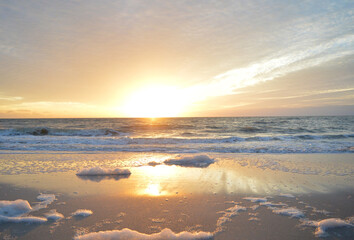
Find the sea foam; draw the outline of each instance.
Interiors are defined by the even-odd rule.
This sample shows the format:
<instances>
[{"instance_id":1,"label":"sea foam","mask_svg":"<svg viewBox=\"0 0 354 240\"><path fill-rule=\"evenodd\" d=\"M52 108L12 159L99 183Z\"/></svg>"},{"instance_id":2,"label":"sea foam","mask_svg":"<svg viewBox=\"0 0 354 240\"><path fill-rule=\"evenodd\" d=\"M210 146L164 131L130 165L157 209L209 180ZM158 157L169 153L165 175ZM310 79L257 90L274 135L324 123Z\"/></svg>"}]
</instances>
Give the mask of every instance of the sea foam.
<instances>
[{"instance_id":1,"label":"sea foam","mask_svg":"<svg viewBox=\"0 0 354 240\"><path fill-rule=\"evenodd\" d=\"M327 233L327 230L331 229L347 227L354 227L354 225L344 220L337 218L328 218L330 219L326 219L319 221L304 221L304 225L315 227L316 227L315 234L315 236L320 237L326 237L330 234Z\"/></svg>"},{"instance_id":2,"label":"sea foam","mask_svg":"<svg viewBox=\"0 0 354 240\"><path fill-rule=\"evenodd\" d=\"M43 194L41 193L38 197L37 195L37 199L41 201L40 202L34 206L32 211L36 211L45 208L54 201L56 200L56 198L54 194Z\"/></svg>"},{"instance_id":3,"label":"sea foam","mask_svg":"<svg viewBox=\"0 0 354 240\"><path fill-rule=\"evenodd\" d=\"M47 222L47 219L45 218L39 217L35 217L31 216L25 217L17 216L19 217L13 217L1 216L0 214L0 222L13 223L42 223Z\"/></svg>"},{"instance_id":4,"label":"sea foam","mask_svg":"<svg viewBox=\"0 0 354 240\"><path fill-rule=\"evenodd\" d=\"M55 199L55 195L51 194L41 194L36 198L41 201L41 202L36 205L32 208L27 200L18 199L13 201L0 201L0 222L15 223L42 223L47 222L47 219L52 219L60 217L59 213L56 213L56 216L53 216L54 212L50 212L47 218L37 217L31 216L27 216L28 213L36 211L43 208L46 208L48 204L52 203Z\"/></svg>"},{"instance_id":5,"label":"sea foam","mask_svg":"<svg viewBox=\"0 0 354 240\"><path fill-rule=\"evenodd\" d=\"M266 198L262 198L250 197L246 197L244 198L243 199L256 203L265 202L267 202L267 199Z\"/></svg>"},{"instance_id":6,"label":"sea foam","mask_svg":"<svg viewBox=\"0 0 354 240\"><path fill-rule=\"evenodd\" d=\"M291 208L275 209L273 209L273 211L274 213L286 216L289 216L293 218L293 217L296 218L300 218L304 217L304 213L300 210L296 208L292 207Z\"/></svg>"},{"instance_id":7,"label":"sea foam","mask_svg":"<svg viewBox=\"0 0 354 240\"><path fill-rule=\"evenodd\" d=\"M214 234L207 232L198 232L194 233L188 232L175 233L171 230L167 228L163 229L160 233L146 234L142 233L126 228L121 230L105 231L90 233L76 237L75 240L103 240L124 239L128 239L151 240L193 240L212 239Z\"/></svg>"},{"instance_id":8,"label":"sea foam","mask_svg":"<svg viewBox=\"0 0 354 240\"><path fill-rule=\"evenodd\" d=\"M175 159L169 159L164 161L165 164L168 165L175 165L187 167L196 167L203 168L207 167L211 164L215 162L215 160L206 155L198 155L194 156L186 157Z\"/></svg>"},{"instance_id":9,"label":"sea foam","mask_svg":"<svg viewBox=\"0 0 354 240\"><path fill-rule=\"evenodd\" d=\"M45 214L45 215L47 219L47 220L56 221L60 220L60 219L64 218L63 214L59 213L54 209L55 210L52 210Z\"/></svg>"},{"instance_id":10,"label":"sea foam","mask_svg":"<svg viewBox=\"0 0 354 240\"><path fill-rule=\"evenodd\" d=\"M93 214L94 213L90 210L86 209L79 209L73 213L72 212L72 216L77 217L87 217Z\"/></svg>"},{"instance_id":11,"label":"sea foam","mask_svg":"<svg viewBox=\"0 0 354 240\"><path fill-rule=\"evenodd\" d=\"M218 218L216 225L216 227L215 234L224 230L224 226L223 226L226 222L231 221L231 218L237 215L238 215L239 212L248 210L246 208L236 204L234 206L229 208L224 211L218 212L223 214L222 216Z\"/></svg>"},{"instance_id":12,"label":"sea foam","mask_svg":"<svg viewBox=\"0 0 354 240\"><path fill-rule=\"evenodd\" d=\"M0 201L0 216L5 216L14 217L19 216L26 213L30 212L32 209L28 201L20 199L18 199L14 201Z\"/></svg>"},{"instance_id":13,"label":"sea foam","mask_svg":"<svg viewBox=\"0 0 354 240\"><path fill-rule=\"evenodd\" d=\"M92 176L109 175L129 175L131 174L130 170L126 169L115 168L115 169L106 168L98 167L95 167L91 168L87 168L80 170L76 173L76 175L83 176Z\"/></svg>"}]
</instances>

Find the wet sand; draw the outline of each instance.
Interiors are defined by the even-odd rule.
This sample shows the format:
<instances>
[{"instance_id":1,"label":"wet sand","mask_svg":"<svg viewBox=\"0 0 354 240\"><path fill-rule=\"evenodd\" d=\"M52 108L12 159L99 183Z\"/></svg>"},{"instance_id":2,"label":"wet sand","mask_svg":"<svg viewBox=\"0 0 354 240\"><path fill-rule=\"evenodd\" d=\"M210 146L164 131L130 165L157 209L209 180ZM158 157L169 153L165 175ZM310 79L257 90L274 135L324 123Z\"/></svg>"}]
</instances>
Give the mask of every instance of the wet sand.
<instances>
[{"instance_id":1,"label":"wet sand","mask_svg":"<svg viewBox=\"0 0 354 240\"><path fill-rule=\"evenodd\" d=\"M64 215L64 219L38 224L10 223L0 223L0 237L4 239L72 239L76 236L91 232L118 230L126 228L148 234L158 233L167 227L176 233L184 231L191 232L207 232L214 233L214 239L315 239L316 228L304 225L304 220L321 220L331 218L339 218L352 223L354 214L354 183L352 155L348 154L316 155L262 155L214 154L208 156L215 158L217 162L205 168L158 165L154 167L146 166L151 160L160 163L167 159L177 156L169 154L139 153L112 154L63 154L49 153L45 154L0 154L1 167L0 184L0 200L26 199L32 206L39 202L36 198L40 192L55 194L56 200L45 208L30 213L30 215L43 217L45 213L53 209ZM130 168L132 175L123 177L111 176L88 177L79 177L74 174L81 168L96 166ZM305 215L299 218L277 214L275 208L263 205L260 201L252 202L246 197L266 198L268 202L284 204L276 209L295 208ZM328 230L328 239L353 239L354 231L351 227ZM93 215L83 218L70 217L78 209L92 209ZM236 206L244 208L228 217L229 209ZM221 219L226 220L220 225Z\"/></svg>"}]
</instances>

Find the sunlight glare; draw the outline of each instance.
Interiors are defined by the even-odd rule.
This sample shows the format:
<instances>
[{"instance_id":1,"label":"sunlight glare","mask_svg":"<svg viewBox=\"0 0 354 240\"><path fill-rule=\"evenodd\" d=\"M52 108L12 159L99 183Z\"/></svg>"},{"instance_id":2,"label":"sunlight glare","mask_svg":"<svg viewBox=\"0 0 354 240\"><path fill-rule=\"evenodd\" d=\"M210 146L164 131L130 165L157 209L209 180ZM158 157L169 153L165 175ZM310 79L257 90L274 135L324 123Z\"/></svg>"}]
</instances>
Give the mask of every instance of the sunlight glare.
<instances>
[{"instance_id":1,"label":"sunlight glare","mask_svg":"<svg viewBox=\"0 0 354 240\"><path fill-rule=\"evenodd\" d=\"M164 193L165 192L161 191L159 184L152 184L150 183L147 187L144 192L146 195L153 196L157 196L164 195Z\"/></svg>"},{"instance_id":2,"label":"sunlight glare","mask_svg":"<svg viewBox=\"0 0 354 240\"><path fill-rule=\"evenodd\" d=\"M128 100L125 105L123 110L126 116L131 117L144 117L148 118L169 117L175 117L179 116L186 106L187 102L183 95L181 91L174 87L164 86L157 86L153 87L144 88L139 91L135 92Z\"/></svg>"}]
</instances>

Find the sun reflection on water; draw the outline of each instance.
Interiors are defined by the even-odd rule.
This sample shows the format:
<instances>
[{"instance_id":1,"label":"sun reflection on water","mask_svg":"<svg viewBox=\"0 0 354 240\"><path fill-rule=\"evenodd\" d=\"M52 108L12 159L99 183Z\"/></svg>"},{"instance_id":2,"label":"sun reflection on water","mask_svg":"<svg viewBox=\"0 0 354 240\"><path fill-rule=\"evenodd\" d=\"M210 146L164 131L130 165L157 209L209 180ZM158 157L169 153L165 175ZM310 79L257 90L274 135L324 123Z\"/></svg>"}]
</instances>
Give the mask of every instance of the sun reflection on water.
<instances>
[{"instance_id":1,"label":"sun reflection on water","mask_svg":"<svg viewBox=\"0 0 354 240\"><path fill-rule=\"evenodd\" d=\"M167 195L167 192L162 190L159 184L155 183L149 183L146 188L147 189L144 189L142 194L144 195L155 196L160 196Z\"/></svg>"},{"instance_id":2,"label":"sun reflection on water","mask_svg":"<svg viewBox=\"0 0 354 240\"><path fill-rule=\"evenodd\" d=\"M12 162L13 155L2 155L3 161L1 167L11 169L15 172L16 168L25 168L26 160L34 166L31 170L35 173L41 171L48 171L40 174L29 174L23 170L21 174L0 174L0 182L28 188L78 195L96 195L150 197L178 197L191 194L196 195L208 195L215 194L276 195L280 193L301 194L311 192L325 192L334 191L340 188L352 188L353 176L349 174L342 175L352 169L352 162L350 156L344 155L338 156L339 166L333 163L333 156L322 155L306 156L284 155L251 156L229 155L223 158L219 157L218 162L205 168L197 168L163 165L163 160L172 156L167 154L163 155L149 153L145 155L139 154L127 154L123 161L135 165L147 164L151 162L162 163L154 167L150 166L130 167L132 173L129 177L113 176L80 177L76 176L74 171L62 172L49 172L49 164L58 165L63 162L58 155L57 159L45 162L49 155L44 155L37 154L33 155L25 154L23 158ZM73 154L69 156L76 161L66 162L65 169L73 169L85 166L91 163L93 157L102 159L101 155L85 155L88 161L83 161L81 156ZM112 166L117 160L111 157L104 162L108 166ZM43 161L47 165L40 165ZM125 156L122 152L120 156Z\"/></svg>"},{"instance_id":3,"label":"sun reflection on water","mask_svg":"<svg viewBox=\"0 0 354 240\"><path fill-rule=\"evenodd\" d=\"M167 189L168 181L169 183L168 179L174 178L176 175L176 168L174 167L160 165L158 166L152 167L148 166L142 167L139 168L140 174L138 175L143 176L149 176L149 181L141 185L136 191L137 195L161 196L171 195L170 194L170 193Z\"/></svg>"}]
</instances>

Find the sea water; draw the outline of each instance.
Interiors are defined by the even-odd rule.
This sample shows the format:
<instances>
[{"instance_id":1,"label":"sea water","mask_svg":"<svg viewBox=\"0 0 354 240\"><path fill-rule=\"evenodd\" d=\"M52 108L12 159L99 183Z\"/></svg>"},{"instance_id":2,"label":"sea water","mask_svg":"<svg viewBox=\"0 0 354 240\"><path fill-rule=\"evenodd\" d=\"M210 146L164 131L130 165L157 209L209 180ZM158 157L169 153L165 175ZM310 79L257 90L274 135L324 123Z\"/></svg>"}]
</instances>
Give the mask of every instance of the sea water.
<instances>
[{"instance_id":1,"label":"sea water","mask_svg":"<svg viewBox=\"0 0 354 240\"><path fill-rule=\"evenodd\" d=\"M150 152L173 153L278 153L354 153L354 116L325 116L323 117L241 117L219 118L160 118L156 119L144 118L137 118L133 119L123 118L77 119L0 119L0 150L5 150L22 152L41 151L100 152Z\"/></svg>"},{"instance_id":2,"label":"sea water","mask_svg":"<svg viewBox=\"0 0 354 240\"><path fill-rule=\"evenodd\" d=\"M79 239L130 236L137 238L152 239L163 236L166 240L182 235L189 239L199 239L200 234L215 240L243 239L283 239L289 236L298 239L312 239L316 236L333 236L337 238L352 239L354 235L353 206L353 159L350 153L354 153L354 117L265 117L243 118L175 118L151 119L0 119L0 202L7 210L0 217L3 223L0 239L40 239L44 238L63 239ZM132 174L114 175L110 173L128 171ZM21 215L16 212L17 208L24 209ZM109 174L96 176L101 171Z\"/></svg>"}]
</instances>

